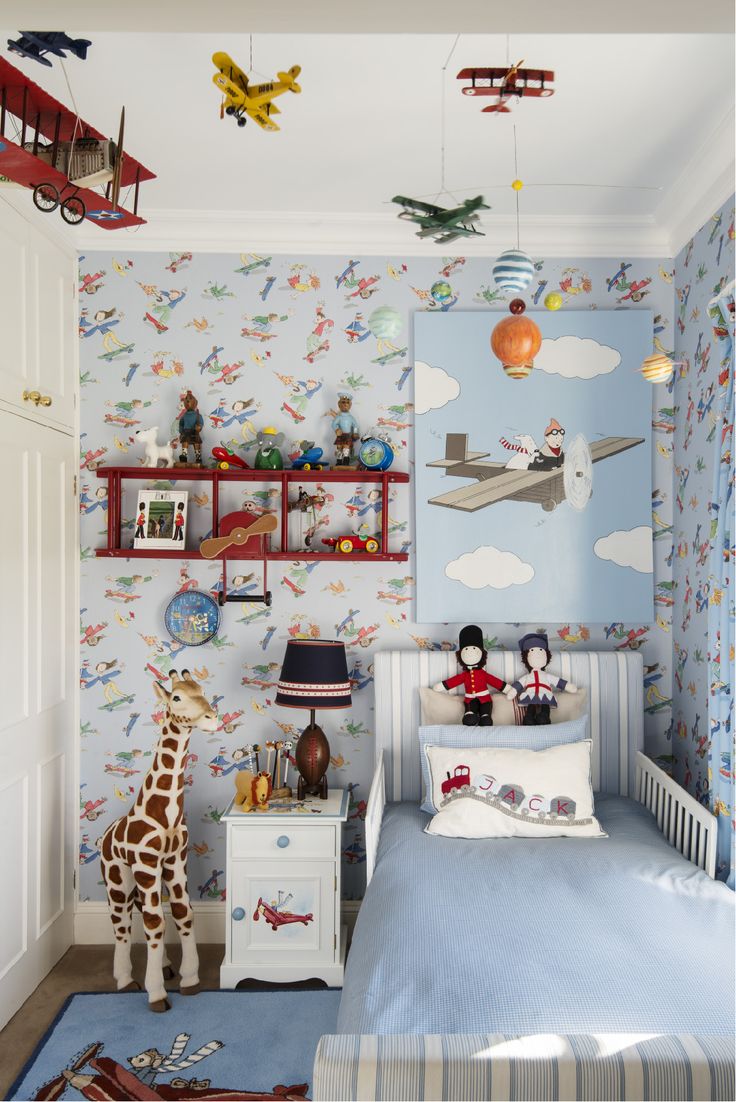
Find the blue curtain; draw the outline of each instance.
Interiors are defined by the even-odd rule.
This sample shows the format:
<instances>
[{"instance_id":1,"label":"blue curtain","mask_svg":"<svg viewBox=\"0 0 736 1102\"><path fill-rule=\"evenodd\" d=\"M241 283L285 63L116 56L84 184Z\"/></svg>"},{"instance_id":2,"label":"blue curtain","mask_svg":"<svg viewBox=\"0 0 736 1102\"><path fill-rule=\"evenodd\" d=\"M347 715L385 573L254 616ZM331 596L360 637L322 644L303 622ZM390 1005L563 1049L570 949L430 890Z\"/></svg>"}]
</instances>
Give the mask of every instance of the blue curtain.
<instances>
[{"instance_id":1,"label":"blue curtain","mask_svg":"<svg viewBox=\"0 0 736 1102\"><path fill-rule=\"evenodd\" d=\"M720 359L716 404L716 430L713 443L713 487L709 509L711 524L710 538L708 632L710 751L710 806L718 818L718 837L717 876L734 889L736 822L734 810L734 662L734 460L733 456L734 408L734 293L736 282L731 282L708 306Z\"/></svg>"}]
</instances>

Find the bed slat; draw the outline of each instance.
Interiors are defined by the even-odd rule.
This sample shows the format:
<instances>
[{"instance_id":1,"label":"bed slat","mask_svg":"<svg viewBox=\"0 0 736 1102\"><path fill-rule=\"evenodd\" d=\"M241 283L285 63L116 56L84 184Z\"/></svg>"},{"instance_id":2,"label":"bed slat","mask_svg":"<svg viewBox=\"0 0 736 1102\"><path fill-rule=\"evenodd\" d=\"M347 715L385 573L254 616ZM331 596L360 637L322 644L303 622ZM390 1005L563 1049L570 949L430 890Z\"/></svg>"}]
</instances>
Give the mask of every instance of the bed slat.
<instances>
[{"instance_id":1,"label":"bed slat","mask_svg":"<svg viewBox=\"0 0 736 1102\"><path fill-rule=\"evenodd\" d=\"M685 790L641 752L636 752L636 782L635 787L639 800L654 816L660 829L677 851L694 863L711 877L715 879L717 819Z\"/></svg>"}]
</instances>

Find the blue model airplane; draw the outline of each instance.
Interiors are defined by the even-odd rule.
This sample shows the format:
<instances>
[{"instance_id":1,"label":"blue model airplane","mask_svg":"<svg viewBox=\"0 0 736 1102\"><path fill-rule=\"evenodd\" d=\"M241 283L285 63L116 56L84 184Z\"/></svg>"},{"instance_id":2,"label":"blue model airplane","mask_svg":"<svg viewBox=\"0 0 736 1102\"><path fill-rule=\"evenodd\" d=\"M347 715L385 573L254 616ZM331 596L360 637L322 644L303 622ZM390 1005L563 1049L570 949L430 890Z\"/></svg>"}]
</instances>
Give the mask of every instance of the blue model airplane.
<instances>
[{"instance_id":1,"label":"blue model airplane","mask_svg":"<svg viewBox=\"0 0 736 1102\"><path fill-rule=\"evenodd\" d=\"M7 45L9 50L20 55L37 61L46 66L51 67L52 63L46 55L50 53L61 58L66 58L68 52L82 60L86 59L88 47L92 44L90 40L82 39L72 39L64 32L42 32L20 31L20 37L16 40L8 39Z\"/></svg>"}]
</instances>

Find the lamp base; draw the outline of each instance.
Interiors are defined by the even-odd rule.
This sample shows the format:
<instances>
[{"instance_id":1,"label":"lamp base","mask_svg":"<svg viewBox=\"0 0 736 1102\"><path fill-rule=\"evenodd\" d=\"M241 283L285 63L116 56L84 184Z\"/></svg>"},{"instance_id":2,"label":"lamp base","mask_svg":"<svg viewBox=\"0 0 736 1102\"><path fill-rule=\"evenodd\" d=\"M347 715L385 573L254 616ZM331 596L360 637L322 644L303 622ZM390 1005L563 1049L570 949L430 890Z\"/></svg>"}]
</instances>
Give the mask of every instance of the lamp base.
<instances>
[{"instance_id":1,"label":"lamp base","mask_svg":"<svg viewBox=\"0 0 736 1102\"><path fill-rule=\"evenodd\" d=\"M307 795L319 796L320 799L327 799L328 789L326 774L330 760L330 749L328 741L322 729L312 722L303 732L297 743L295 751L295 760L299 775L297 787L297 797L300 801Z\"/></svg>"}]
</instances>

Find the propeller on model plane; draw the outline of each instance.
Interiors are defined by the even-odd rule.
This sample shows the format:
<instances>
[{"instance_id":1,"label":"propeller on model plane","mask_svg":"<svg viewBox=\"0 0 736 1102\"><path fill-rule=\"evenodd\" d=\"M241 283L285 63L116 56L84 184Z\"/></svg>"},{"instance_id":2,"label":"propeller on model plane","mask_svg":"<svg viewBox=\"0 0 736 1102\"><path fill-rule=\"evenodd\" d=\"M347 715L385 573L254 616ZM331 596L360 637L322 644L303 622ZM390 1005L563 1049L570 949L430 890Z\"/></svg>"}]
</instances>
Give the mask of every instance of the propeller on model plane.
<instances>
[{"instance_id":1,"label":"propeller on model plane","mask_svg":"<svg viewBox=\"0 0 736 1102\"><path fill-rule=\"evenodd\" d=\"M246 528L236 527L227 535L203 540L200 545L200 551L203 557L210 559L214 558L223 553L232 546L243 546L252 536L264 534L274 531L279 523L275 514L264 514Z\"/></svg>"},{"instance_id":2,"label":"propeller on model plane","mask_svg":"<svg viewBox=\"0 0 736 1102\"><path fill-rule=\"evenodd\" d=\"M124 154L123 147L125 115L125 108L123 107L121 111L120 123L116 153L111 186L111 195L110 195L113 211L117 211L121 184L122 170Z\"/></svg>"}]
</instances>

